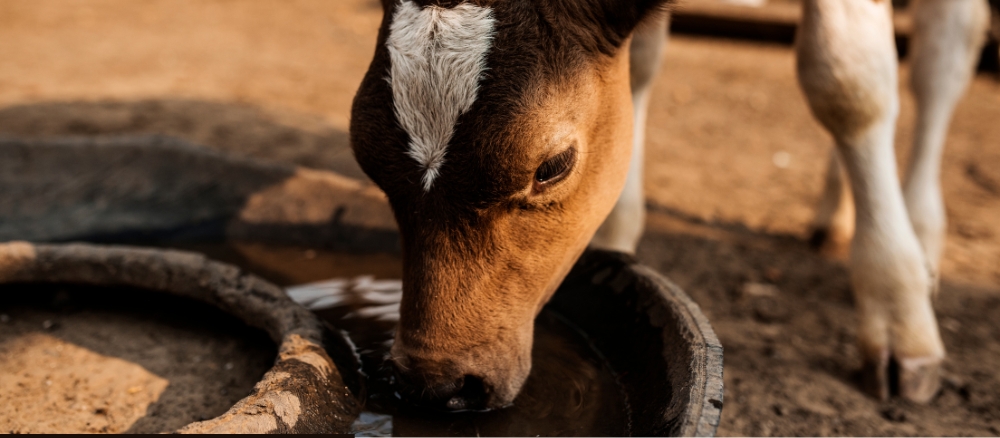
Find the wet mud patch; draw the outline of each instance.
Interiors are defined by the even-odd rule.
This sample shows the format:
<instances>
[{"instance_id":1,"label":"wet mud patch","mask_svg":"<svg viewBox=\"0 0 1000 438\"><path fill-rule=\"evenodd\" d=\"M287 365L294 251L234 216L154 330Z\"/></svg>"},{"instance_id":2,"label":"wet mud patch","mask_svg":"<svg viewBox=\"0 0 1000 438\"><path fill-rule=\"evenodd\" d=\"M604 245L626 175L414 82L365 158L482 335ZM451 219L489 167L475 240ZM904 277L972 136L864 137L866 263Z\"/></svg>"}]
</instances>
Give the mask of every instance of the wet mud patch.
<instances>
[{"instance_id":1,"label":"wet mud patch","mask_svg":"<svg viewBox=\"0 0 1000 438\"><path fill-rule=\"evenodd\" d=\"M0 431L18 433L169 433L188 424L219 416L247 395L273 363L277 349L264 332L249 328L237 319L207 305L145 290L49 285L0 285L0 406Z\"/></svg>"}]
</instances>

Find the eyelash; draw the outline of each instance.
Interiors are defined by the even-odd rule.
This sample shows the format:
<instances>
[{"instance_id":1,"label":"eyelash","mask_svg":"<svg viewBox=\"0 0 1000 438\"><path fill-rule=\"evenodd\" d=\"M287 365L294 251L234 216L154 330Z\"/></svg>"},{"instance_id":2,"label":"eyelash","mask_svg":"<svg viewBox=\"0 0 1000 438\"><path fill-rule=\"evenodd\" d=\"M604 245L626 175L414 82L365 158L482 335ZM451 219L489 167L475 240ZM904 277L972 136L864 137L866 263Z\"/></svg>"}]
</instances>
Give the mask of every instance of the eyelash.
<instances>
[{"instance_id":1,"label":"eyelash","mask_svg":"<svg viewBox=\"0 0 1000 438\"><path fill-rule=\"evenodd\" d=\"M567 176L575 163L577 156L576 148L572 147L549 159L539 166L534 175L534 182L537 190L543 186L553 184L561 180Z\"/></svg>"}]
</instances>

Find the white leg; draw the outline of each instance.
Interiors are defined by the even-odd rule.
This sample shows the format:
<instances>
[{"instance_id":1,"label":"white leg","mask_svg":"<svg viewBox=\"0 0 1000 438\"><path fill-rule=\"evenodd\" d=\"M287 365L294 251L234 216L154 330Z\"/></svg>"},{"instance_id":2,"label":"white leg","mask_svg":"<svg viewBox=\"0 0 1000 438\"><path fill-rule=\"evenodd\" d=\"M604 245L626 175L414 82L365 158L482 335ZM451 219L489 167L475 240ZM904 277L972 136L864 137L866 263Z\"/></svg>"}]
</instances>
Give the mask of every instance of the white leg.
<instances>
[{"instance_id":1,"label":"white leg","mask_svg":"<svg viewBox=\"0 0 1000 438\"><path fill-rule=\"evenodd\" d=\"M885 0L805 0L803 20L797 40L799 81L815 116L833 135L850 179L856 210L856 231L850 254L851 280L859 314L858 338L869 388L877 397L888 398L890 385L888 368L893 357L899 366L897 380L900 395L913 401L927 401L935 394L939 385L939 365L945 355L931 303L931 281L924 255L909 220L897 176L893 145L895 121L898 114L897 66L892 24L891 2Z\"/></svg>"},{"instance_id":2,"label":"white leg","mask_svg":"<svg viewBox=\"0 0 1000 438\"><path fill-rule=\"evenodd\" d=\"M825 254L838 256L845 255L850 246L850 242L854 234L855 218L854 204L848 177L841 163L838 150L834 149L830 155L822 197L818 206L814 224L813 234L810 239L810 244Z\"/></svg>"},{"instance_id":3,"label":"white leg","mask_svg":"<svg viewBox=\"0 0 1000 438\"><path fill-rule=\"evenodd\" d=\"M662 56L666 42L668 17L664 17L656 22L645 25L636 30L630 48L631 83L634 115L633 148L627 180L622 192L614 208L598 230L591 242L592 247L634 253L643 232L645 219L645 199L643 189L643 171L646 124L650 94L653 83L662 61Z\"/></svg>"},{"instance_id":4,"label":"white leg","mask_svg":"<svg viewBox=\"0 0 1000 438\"><path fill-rule=\"evenodd\" d=\"M946 233L946 219L940 184L940 166L947 132L954 109L971 79L988 31L990 10L986 0L920 0L912 5L914 12L914 25L911 88L916 98L917 112L913 149L904 189L904 196L911 222L934 272L937 273Z\"/></svg>"}]
</instances>

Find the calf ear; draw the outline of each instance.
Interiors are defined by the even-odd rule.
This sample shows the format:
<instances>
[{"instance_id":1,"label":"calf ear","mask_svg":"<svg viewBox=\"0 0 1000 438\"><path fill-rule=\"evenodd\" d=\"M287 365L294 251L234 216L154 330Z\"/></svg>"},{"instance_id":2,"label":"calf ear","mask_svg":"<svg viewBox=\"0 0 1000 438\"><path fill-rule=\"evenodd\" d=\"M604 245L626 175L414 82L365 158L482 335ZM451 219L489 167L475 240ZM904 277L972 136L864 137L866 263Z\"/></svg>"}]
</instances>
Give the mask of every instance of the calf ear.
<instances>
[{"instance_id":1,"label":"calf ear","mask_svg":"<svg viewBox=\"0 0 1000 438\"><path fill-rule=\"evenodd\" d=\"M661 14L666 13L668 6L674 2L670 0L599 0L603 7L605 24L610 31L623 40L627 37L642 23L648 20L655 19Z\"/></svg>"},{"instance_id":2,"label":"calf ear","mask_svg":"<svg viewBox=\"0 0 1000 438\"><path fill-rule=\"evenodd\" d=\"M666 11L672 0L549 0L545 2L551 10L550 19L563 20L564 28L575 34L579 41L587 45L595 44L592 46L605 53L614 53L641 23L655 19Z\"/></svg>"}]
</instances>

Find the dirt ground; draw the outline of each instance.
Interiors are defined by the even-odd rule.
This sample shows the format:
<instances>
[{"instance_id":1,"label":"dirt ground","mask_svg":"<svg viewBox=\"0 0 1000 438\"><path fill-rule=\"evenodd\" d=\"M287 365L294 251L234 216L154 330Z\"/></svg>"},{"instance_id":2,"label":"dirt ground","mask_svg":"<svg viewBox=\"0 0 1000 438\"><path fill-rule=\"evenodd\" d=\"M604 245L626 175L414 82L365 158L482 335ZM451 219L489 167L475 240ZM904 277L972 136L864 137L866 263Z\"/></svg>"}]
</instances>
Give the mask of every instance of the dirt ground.
<instances>
[{"instance_id":1,"label":"dirt ground","mask_svg":"<svg viewBox=\"0 0 1000 438\"><path fill-rule=\"evenodd\" d=\"M949 355L943 392L927 406L872 400L858 391L856 372L861 363L853 342L855 323L845 263L817 255L805 244L832 142L810 115L795 82L793 52L786 46L678 36L671 39L663 71L655 87L650 117L646 183L651 214L638 257L675 280L703 307L725 347L726 400L719 435L1000 435L1000 250L1000 80L979 75L956 112L942 168L949 223L937 309ZM199 0L80 0L69 7L61 0L0 2L0 134L31 137L156 132L184 137L212 147L271 160L285 161L360 176L347 151L347 127L352 94L370 59L381 11L375 0L317 0L232 2ZM914 101L904 88L909 75L904 63L901 76L903 94L897 148L904 164L912 137ZM790 156L787 166L776 166L775 154ZM41 345L56 344L42 335L33 335ZM164 383L149 376L150 388Z\"/></svg>"},{"instance_id":2,"label":"dirt ground","mask_svg":"<svg viewBox=\"0 0 1000 438\"><path fill-rule=\"evenodd\" d=\"M108 291L85 287L4 286L0 290L4 297L0 309L0 433L170 433L190 423L218 416L247 394L273 362L277 351L264 333L246 328L240 321L208 306L138 290Z\"/></svg>"}]
</instances>

